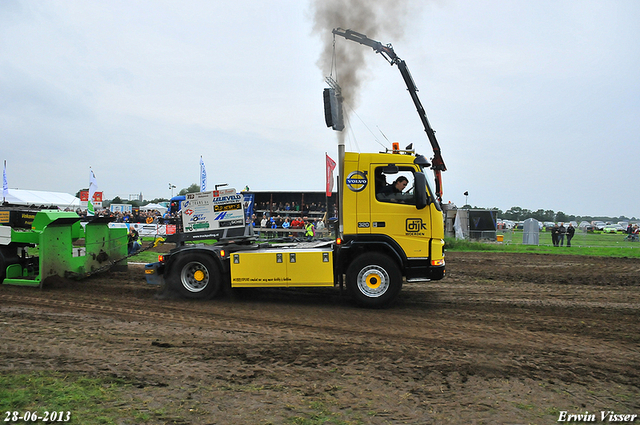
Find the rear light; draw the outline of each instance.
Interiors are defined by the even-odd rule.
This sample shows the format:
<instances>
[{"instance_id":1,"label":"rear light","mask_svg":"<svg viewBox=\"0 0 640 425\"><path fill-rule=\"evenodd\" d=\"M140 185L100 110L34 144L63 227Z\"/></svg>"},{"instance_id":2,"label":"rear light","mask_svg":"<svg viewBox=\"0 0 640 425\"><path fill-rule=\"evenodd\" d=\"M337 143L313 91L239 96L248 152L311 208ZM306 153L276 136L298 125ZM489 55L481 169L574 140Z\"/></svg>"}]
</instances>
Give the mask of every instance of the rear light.
<instances>
[{"instance_id":1,"label":"rear light","mask_svg":"<svg viewBox=\"0 0 640 425\"><path fill-rule=\"evenodd\" d=\"M439 260L432 260L431 262L432 266L444 266L445 262L444 258Z\"/></svg>"},{"instance_id":2,"label":"rear light","mask_svg":"<svg viewBox=\"0 0 640 425\"><path fill-rule=\"evenodd\" d=\"M226 254L225 250L223 249L222 251L221 249L219 253L221 258L225 258Z\"/></svg>"},{"instance_id":3,"label":"rear light","mask_svg":"<svg viewBox=\"0 0 640 425\"><path fill-rule=\"evenodd\" d=\"M336 244L339 245L343 244L342 243L342 239L338 237L336 240Z\"/></svg>"},{"instance_id":4,"label":"rear light","mask_svg":"<svg viewBox=\"0 0 640 425\"><path fill-rule=\"evenodd\" d=\"M164 255L159 255L158 257L158 261L162 263L166 262L165 261L165 259Z\"/></svg>"}]
</instances>

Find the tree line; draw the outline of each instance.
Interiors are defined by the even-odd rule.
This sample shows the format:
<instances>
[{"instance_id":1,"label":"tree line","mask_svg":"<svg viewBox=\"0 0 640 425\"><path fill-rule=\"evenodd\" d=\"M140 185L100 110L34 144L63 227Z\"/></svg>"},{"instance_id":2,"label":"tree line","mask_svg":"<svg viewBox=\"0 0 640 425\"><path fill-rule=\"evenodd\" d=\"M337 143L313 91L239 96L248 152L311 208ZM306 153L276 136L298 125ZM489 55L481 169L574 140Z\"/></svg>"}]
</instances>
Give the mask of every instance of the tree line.
<instances>
[{"instance_id":1,"label":"tree line","mask_svg":"<svg viewBox=\"0 0 640 425\"><path fill-rule=\"evenodd\" d=\"M566 222L575 221L579 223L582 221L602 221L607 222L630 221L637 220L637 217L631 217L621 216L617 217L599 216L584 216L567 214L561 211L556 212L552 210L547 210L539 209L535 211L515 206L504 211L498 208L488 208L497 212L497 217L506 220L519 221L523 221L529 218L533 218L539 221L546 222ZM468 205L464 205L463 209L472 208ZM475 209L480 207L472 207Z\"/></svg>"}]
</instances>

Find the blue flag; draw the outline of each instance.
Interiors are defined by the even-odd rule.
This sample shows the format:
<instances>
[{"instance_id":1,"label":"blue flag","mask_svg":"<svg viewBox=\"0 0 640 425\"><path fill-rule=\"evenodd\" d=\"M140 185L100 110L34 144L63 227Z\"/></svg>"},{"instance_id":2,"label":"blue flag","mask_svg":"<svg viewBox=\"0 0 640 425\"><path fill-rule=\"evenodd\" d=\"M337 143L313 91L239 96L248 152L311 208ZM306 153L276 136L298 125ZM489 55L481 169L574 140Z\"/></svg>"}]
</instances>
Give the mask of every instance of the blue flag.
<instances>
[{"instance_id":1,"label":"blue flag","mask_svg":"<svg viewBox=\"0 0 640 425\"><path fill-rule=\"evenodd\" d=\"M200 189L201 193L206 191L207 181L207 177L206 173L205 166L201 155L200 162Z\"/></svg>"},{"instance_id":2,"label":"blue flag","mask_svg":"<svg viewBox=\"0 0 640 425\"><path fill-rule=\"evenodd\" d=\"M8 185L6 173L6 160L4 160L3 177L3 202L8 196Z\"/></svg>"}]
</instances>

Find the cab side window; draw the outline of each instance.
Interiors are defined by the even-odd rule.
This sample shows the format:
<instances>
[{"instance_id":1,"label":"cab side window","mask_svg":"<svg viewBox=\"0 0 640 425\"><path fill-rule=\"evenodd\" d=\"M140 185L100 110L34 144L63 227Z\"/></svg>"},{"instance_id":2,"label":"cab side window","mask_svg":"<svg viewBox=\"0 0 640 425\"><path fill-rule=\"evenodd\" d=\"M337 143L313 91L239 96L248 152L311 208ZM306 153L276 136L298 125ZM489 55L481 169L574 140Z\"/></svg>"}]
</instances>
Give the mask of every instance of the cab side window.
<instances>
[{"instance_id":1,"label":"cab side window","mask_svg":"<svg viewBox=\"0 0 640 425\"><path fill-rule=\"evenodd\" d=\"M389 170L388 167L377 167L375 170L375 184L376 198L379 202L415 204L414 188L415 178L413 169L400 167L396 170Z\"/></svg>"}]
</instances>

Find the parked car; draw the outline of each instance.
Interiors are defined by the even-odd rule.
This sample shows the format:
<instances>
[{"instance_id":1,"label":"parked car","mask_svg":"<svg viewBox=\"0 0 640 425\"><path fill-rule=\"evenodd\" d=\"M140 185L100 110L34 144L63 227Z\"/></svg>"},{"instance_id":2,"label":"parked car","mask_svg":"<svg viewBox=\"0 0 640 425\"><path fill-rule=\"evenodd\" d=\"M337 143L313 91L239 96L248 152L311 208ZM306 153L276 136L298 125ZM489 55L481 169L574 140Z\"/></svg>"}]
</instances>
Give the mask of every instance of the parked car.
<instances>
[{"instance_id":1,"label":"parked car","mask_svg":"<svg viewBox=\"0 0 640 425\"><path fill-rule=\"evenodd\" d=\"M512 221L508 220L504 220L498 219L497 222L497 229L500 230L509 230L514 228L516 224Z\"/></svg>"},{"instance_id":2,"label":"parked car","mask_svg":"<svg viewBox=\"0 0 640 425\"><path fill-rule=\"evenodd\" d=\"M625 230L621 225L615 224L610 224L612 225L607 225L602 228L603 233L612 233L625 232L626 228Z\"/></svg>"},{"instance_id":3,"label":"parked car","mask_svg":"<svg viewBox=\"0 0 640 425\"><path fill-rule=\"evenodd\" d=\"M544 222L544 226L546 231L551 231L551 230L555 225L555 223L553 222Z\"/></svg>"},{"instance_id":4,"label":"parked car","mask_svg":"<svg viewBox=\"0 0 640 425\"><path fill-rule=\"evenodd\" d=\"M579 225L578 227L581 231L586 232L593 232L595 229L595 225L594 227L591 223L584 221L582 221Z\"/></svg>"},{"instance_id":5,"label":"parked car","mask_svg":"<svg viewBox=\"0 0 640 425\"><path fill-rule=\"evenodd\" d=\"M596 230L603 230L606 225L607 224L601 221L594 221L596 222L592 222Z\"/></svg>"}]
</instances>

